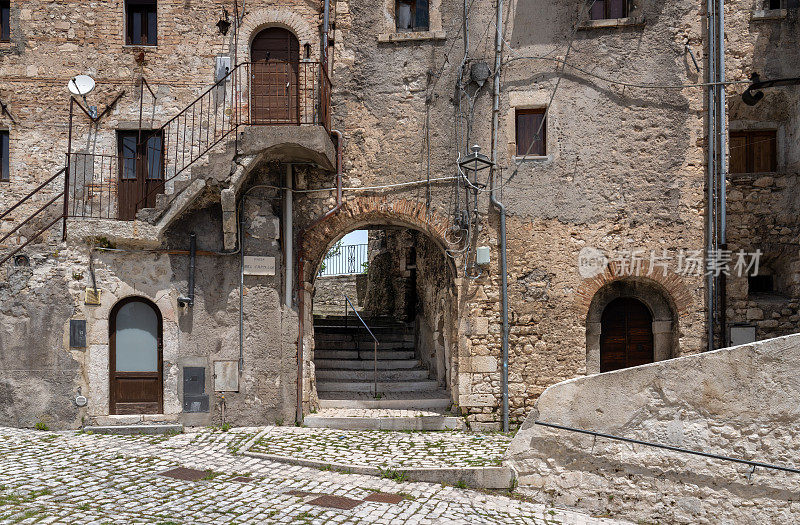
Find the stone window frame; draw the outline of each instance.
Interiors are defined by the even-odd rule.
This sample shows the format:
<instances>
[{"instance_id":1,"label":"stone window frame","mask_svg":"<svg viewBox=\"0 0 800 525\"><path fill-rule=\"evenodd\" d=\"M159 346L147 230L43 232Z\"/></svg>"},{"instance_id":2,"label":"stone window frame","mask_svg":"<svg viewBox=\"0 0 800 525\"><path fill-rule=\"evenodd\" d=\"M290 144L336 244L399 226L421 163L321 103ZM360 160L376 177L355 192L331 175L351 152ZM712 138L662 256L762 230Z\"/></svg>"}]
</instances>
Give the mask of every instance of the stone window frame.
<instances>
[{"instance_id":1,"label":"stone window frame","mask_svg":"<svg viewBox=\"0 0 800 525\"><path fill-rule=\"evenodd\" d=\"M650 310L653 319L652 323L654 363L679 356L679 316L674 300L666 289L656 281L645 278L624 278L611 281L599 288L592 298L586 317L586 374L600 374L600 345L602 325L601 320L604 310L615 298L632 298L641 302Z\"/></svg>"},{"instance_id":2,"label":"stone window frame","mask_svg":"<svg viewBox=\"0 0 800 525\"><path fill-rule=\"evenodd\" d=\"M122 44L124 48L146 51L154 51L158 49L159 33L159 21L161 18L161 10L163 7L163 3L154 0L156 8L156 44L136 44L128 43L128 17L127 13L128 9L128 0L123 0L121 3L122 17Z\"/></svg>"},{"instance_id":3,"label":"stone window frame","mask_svg":"<svg viewBox=\"0 0 800 525\"><path fill-rule=\"evenodd\" d=\"M770 8L769 5L770 4L769 0L763 0L760 2L760 8L757 3L757 7L753 10L752 20L755 21L782 20L787 18L790 7L788 6L789 0L781 0L781 8Z\"/></svg>"},{"instance_id":4,"label":"stone window frame","mask_svg":"<svg viewBox=\"0 0 800 525\"><path fill-rule=\"evenodd\" d=\"M379 43L418 41L428 41L443 40L447 38L443 28L442 15L442 0L429 0L429 27L428 31L397 31L396 24L396 0L383 0L384 30L376 36Z\"/></svg>"},{"instance_id":5,"label":"stone window frame","mask_svg":"<svg viewBox=\"0 0 800 525\"><path fill-rule=\"evenodd\" d=\"M550 100L550 93L540 92L510 92L509 97L509 108L506 120L506 131L508 146L508 155L514 162L521 161L530 161L549 164L553 162L557 144L554 131L557 127L557 111L553 111L558 107L555 101L548 107ZM545 109L545 155L527 155L523 156L517 155L516 130L516 119L517 111L526 109Z\"/></svg>"},{"instance_id":6,"label":"stone window frame","mask_svg":"<svg viewBox=\"0 0 800 525\"><path fill-rule=\"evenodd\" d=\"M582 7L583 11L580 21L577 26L577 30L586 30L608 28L630 27L641 26L645 24L645 18L643 14L642 0L628 0L628 16L623 18L591 20L589 7L592 0L587 0L587 4Z\"/></svg>"}]
</instances>

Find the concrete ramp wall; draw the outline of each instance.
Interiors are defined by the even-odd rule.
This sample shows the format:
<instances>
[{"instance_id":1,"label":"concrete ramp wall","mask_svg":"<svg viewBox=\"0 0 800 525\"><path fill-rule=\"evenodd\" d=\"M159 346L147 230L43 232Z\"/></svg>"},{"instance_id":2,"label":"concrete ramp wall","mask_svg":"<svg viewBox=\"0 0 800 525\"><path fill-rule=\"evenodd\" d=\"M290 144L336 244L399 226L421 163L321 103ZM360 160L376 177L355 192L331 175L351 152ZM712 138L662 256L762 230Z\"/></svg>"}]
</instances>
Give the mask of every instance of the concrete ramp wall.
<instances>
[{"instance_id":1,"label":"concrete ramp wall","mask_svg":"<svg viewBox=\"0 0 800 525\"><path fill-rule=\"evenodd\" d=\"M545 503L582 507L598 514L607 514L645 523L693 523L780 524L800 522L800 474L751 467L722 460L711 459L534 425L535 420L762 462L800 468L800 333L755 343L572 380L553 385L544 392L510 446L505 460L516 470L521 491Z\"/></svg>"}]
</instances>

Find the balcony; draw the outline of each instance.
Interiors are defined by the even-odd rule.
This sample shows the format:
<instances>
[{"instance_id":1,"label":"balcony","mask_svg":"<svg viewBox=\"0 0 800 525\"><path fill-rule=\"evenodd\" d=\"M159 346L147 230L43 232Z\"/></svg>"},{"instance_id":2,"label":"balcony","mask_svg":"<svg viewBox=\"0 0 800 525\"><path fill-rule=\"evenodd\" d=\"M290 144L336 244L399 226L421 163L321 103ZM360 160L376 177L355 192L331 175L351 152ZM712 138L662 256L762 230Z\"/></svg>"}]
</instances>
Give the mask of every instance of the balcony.
<instances>
[{"instance_id":1,"label":"balcony","mask_svg":"<svg viewBox=\"0 0 800 525\"><path fill-rule=\"evenodd\" d=\"M69 179L66 209L70 218L133 220L145 209L164 208L196 179L209 176L209 171L217 170L216 177L226 175L234 154L254 156L264 154L269 158L286 162L312 162L326 169L333 169L335 154L330 135L330 105L331 83L326 71L318 62L302 61L290 62L271 60L240 64L157 130L134 133L129 142L120 141L116 155L73 152L66 157Z\"/></svg>"}]
</instances>

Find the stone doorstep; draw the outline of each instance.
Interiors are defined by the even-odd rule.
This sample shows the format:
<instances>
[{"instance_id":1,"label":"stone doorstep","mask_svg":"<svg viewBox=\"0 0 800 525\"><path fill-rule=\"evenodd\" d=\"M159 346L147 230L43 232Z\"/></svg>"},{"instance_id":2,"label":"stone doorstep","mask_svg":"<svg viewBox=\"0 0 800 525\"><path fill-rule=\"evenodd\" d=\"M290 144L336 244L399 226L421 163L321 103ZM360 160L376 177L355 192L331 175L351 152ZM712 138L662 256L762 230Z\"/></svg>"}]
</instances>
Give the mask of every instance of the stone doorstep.
<instances>
[{"instance_id":1,"label":"stone doorstep","mask_svg":"<svg viewBox=\"0 0 800 525\"><path fill-rule=\"evenodd\" d=\"M459 417L447 416L395 417L375 417L319 416L309 415L304 418L303 424L310 428L324 428L344 430L411 430L428 431L451 430L467 430L463 419Z\"/></svg>"},{"instance_id":2,"label":"stone doorstep","mask_svg":"<svg viewBox=\"0 0 800 525\"><path fill-rule=\"evenodd\" d=\"M457 467L435 468L392 468L398 472L402 472L409 481L413 481L454 485L461 483L465 484L468 488L495 489L508 489L515 478L514 472L510 467L504 466L494 467ZM346 473L377 476L382 476L382 471L378 468L374 467L350 465L336 462L326 462L260 453L250 451L249 447L240 451L242 455L281 463L321 469L330 469Z\"/></svg>"},{"instance_id":3,"label":"stone doorstep","mask_svg":"<svg viewBox=\"0 0 800 525\"><path fill-rule=\"evenodd\" d=\"M82 431L100 434L131 435L151 435L177 433L183 433L184 429L183 424L164 424L152 423L150 424L140 424L136 425L124 424L108 426L84 426Z\"/></svg>"}]
</instances>

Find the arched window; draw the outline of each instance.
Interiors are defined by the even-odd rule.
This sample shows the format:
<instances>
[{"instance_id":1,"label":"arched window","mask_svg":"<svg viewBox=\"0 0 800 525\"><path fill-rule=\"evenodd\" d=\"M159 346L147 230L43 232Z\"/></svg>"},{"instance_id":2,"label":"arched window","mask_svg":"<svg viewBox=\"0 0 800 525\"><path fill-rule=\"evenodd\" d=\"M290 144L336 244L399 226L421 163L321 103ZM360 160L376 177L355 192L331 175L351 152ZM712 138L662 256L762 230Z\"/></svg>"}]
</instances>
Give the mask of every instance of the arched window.
<instances>
[{"instance_id":1,"label":"arched window","mask_svg":"<svg viewBox=\"0 0 800 525\"><path fill-rule=\"evenodd\" d=\"M125 298L115 305L111 312L109 321L110 353L109 359L110 371L110 414L163 413L162 317L156 305L146 299L138 297Z\"/></svg>"}]
</instances>

